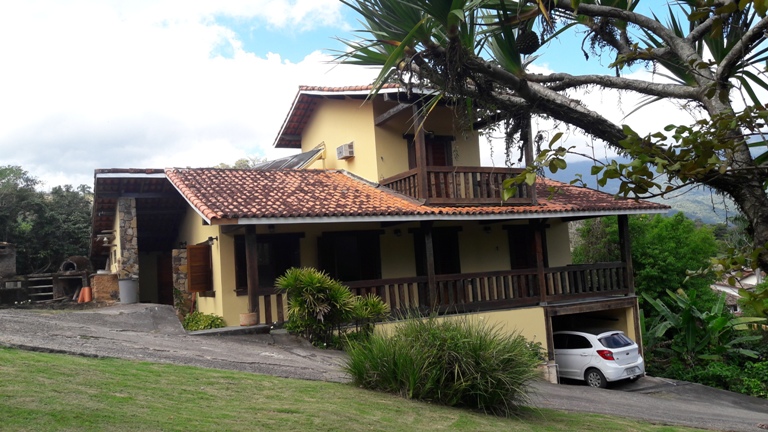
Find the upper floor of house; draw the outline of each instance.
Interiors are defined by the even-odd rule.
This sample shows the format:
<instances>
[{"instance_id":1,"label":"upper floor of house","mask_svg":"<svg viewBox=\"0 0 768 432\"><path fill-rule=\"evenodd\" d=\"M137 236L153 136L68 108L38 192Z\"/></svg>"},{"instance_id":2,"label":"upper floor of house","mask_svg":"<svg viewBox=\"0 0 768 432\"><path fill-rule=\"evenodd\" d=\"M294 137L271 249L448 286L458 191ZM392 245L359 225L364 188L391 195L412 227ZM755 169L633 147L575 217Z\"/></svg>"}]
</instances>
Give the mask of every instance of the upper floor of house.
<instances>
[{"instance_id":1,"label":"upper floor of house","mask_svg":"<svg viewBox=\"0 0 768 432\"><path fill-rule=\"evenodd\" d=\"M432 205L502 205L501 192L503 181L518 174L520 169L501 167L481 167L480 138L473 125L465 126L449 104L439 103L430 108L425 104L431 97L428 92L410 94L396 85L385 85L375 96L371 96L371 86L347 87L301 87L274 143L275 147L300 149L307 156L305 167L321 169L342 169ZM516 194L503 204L532 204L535 199L534 189L523 185Z\"/></svg>"}]
</instances>

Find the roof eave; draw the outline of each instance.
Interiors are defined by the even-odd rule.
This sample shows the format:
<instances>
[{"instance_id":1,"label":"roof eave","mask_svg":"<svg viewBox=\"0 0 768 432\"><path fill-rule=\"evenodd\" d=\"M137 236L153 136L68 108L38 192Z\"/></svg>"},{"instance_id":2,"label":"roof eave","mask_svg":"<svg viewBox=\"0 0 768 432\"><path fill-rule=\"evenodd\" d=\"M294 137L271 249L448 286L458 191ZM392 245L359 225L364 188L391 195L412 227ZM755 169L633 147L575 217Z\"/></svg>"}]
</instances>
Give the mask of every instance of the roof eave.
<instances>
[{"instance_id":1,"label":"roof eave","mask_svg":"<svg viewBox=\"0 0 768 432\"><path fill-rule=\"evenodd\" d=\"M405 215L342 216L277 217L215 219L208 222L214 225L272 225L328 223L353 223L376 222L409 222L432 221L486 221L519 220L560 218L582 218L621 215L662 214L667 213L668 209L629 209L625 210L587 211L563 211L524 213L483 214L461 214L457 215L439 214Z\"/></svg>"}]
</instances>

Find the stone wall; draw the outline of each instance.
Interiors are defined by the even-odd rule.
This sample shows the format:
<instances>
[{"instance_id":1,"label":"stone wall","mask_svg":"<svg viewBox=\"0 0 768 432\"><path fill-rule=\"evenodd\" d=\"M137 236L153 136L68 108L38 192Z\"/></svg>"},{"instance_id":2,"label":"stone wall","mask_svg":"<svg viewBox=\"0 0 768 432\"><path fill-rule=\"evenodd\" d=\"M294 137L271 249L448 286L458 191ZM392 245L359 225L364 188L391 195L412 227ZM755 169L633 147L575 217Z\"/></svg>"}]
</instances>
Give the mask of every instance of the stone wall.
<instances>
[{"instance_id":1,"label":"stone wall","mask_svg":"<svg viewBox=\"0 0 768 432\"><path fill-rule=\"evenodd\" d=\"M0 242L0 278L4 278L14 276L16 275L16 252L15 245L8 243Z\"/></svg>"},{"instance_id":2,"label":"stone wall","mask_svg":"<svg viewBox=\"0 0 768 432\"><path fill-rule=\"evenodd\" d=\"M118 203L118 209L119 225L121 256L119 265L118 274L120 279L135 278L139 278L139 256L137 236L137 224L135 199L131 198L119 198Z\"/></svg>"},{"instance_id":3,"label":"stone wall","mask_svg":"<svg viewBox=\"0 0 768 432\"><path fill-rule=\"evenodd\" d=\"M187 249L173 249L172 254L173 282L174 300L174 305L180 318L182 318L191 311L193 294L188 291L187 280L188 275L187 260Z\"/></svg>"}]
</instances>

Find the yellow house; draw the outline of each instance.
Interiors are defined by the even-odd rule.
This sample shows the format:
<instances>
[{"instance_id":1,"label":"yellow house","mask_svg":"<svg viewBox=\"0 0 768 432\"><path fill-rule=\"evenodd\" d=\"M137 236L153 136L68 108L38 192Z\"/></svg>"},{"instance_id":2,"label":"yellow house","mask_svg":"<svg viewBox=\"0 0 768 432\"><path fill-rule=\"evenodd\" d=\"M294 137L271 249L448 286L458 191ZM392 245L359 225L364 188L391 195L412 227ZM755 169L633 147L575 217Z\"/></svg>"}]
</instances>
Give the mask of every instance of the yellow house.
<instances>
[{"instance_id":1,"label":"yellow house","mask_svg":"<svg viewBox=\"0 0 768 432\"><path fill-rule=\"evenodd\" d=\"M553 359L551 332L576 325L613 327L639 339L638 315L627 236L627 215L666 212L668 207L643 201L620 200L601 192L543 179L503 203L500 196L501 181L516 174L515 169L480 167L478 135L463 132L449 106L437 106L419 128L418 98L390 85L370 99L370 87L320 88L302 86L275 141L276 147L301 149L302 153L249 170L195 168L175 169L100 169L95 172L92 259L98 268L110 269L122 278L138 278L141 301L171 304L183 292L194 292L196 310L222 316L229 325L238 325L240 314L255 312L261 323L284 322L286 298L274 291L274 279L293 266L314 266L341 280L357 294L376 293L396 311L418 308L448 313L473 313L543 343ZM623 261L588 265L571 265L568 221L618 214Z\"/></svg>"}]
</instances>

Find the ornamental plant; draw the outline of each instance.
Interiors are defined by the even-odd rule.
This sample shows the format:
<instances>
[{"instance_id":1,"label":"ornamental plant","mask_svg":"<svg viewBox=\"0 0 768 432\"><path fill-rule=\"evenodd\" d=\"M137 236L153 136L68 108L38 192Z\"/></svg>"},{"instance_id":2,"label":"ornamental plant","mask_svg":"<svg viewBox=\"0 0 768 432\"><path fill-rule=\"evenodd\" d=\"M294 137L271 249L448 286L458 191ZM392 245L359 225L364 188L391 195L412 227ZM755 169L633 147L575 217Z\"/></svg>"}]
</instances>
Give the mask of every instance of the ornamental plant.
<instances>
[{"instance_id":1,"label":"ornamental plant","mask_svg":"<svg viewBox=\"0 0 768 432\"><path fill-rule=\"evenodd\" d=\"M538 353L519 333L504 332L499 327L465 317L439 318L433 316L425 318L418 317L406 319L396 324L390 337L376 332L368 338L350 344L348 349L349 357L345 367L355 384L369 389L398 394L406 398L480 410L508 416L528 401L529 384L537 377Z\"/></svg>"}]
</instances>

